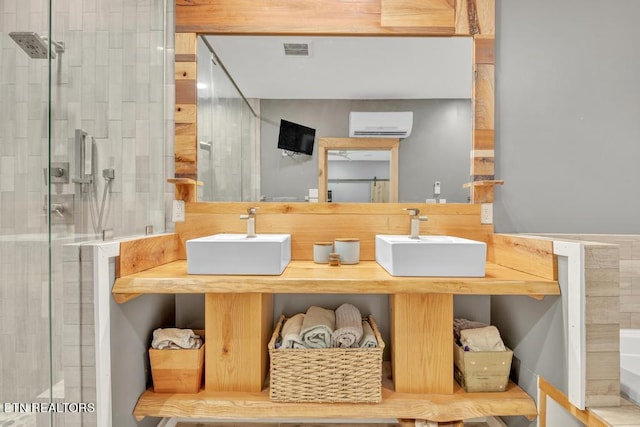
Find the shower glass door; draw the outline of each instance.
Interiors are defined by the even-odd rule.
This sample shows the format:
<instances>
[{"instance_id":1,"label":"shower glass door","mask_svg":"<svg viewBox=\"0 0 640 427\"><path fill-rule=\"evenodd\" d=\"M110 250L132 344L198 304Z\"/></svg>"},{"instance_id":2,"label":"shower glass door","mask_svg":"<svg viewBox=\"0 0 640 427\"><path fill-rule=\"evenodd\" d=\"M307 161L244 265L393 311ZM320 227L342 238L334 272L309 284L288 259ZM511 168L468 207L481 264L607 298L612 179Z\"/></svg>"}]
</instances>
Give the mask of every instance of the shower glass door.
<instances>
[{"instance_id":1,"label":"shower glass door","mask_svg":"<svg viewBox=\"0 0 640 427\"><path fill-rule=\"evenodd\" d=\"M99 426L96 403L96 366L92 243L103 238L142 235L150 224L156 233L167 230L165 202L173 198L173 188L166 184L166 178L173 175L167 141L171 118L167 116L166 94L172 90L171 58L166 53L173 43L173 24L166 21L173 13L173 1L141 0L130 2L107 0L1 0L0 13L0 403L0 426Z\"/></svg>"}]
</instances>

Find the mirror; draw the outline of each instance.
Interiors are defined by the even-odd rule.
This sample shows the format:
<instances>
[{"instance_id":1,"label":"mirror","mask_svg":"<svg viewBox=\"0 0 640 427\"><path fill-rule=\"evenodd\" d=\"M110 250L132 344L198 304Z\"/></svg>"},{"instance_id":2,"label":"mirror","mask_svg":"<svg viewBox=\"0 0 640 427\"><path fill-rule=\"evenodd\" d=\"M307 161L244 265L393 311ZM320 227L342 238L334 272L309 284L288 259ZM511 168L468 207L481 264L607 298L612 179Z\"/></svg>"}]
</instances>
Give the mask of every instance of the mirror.
<instances>
[{"instance_id":1,"label":"mirror","mask_svg":"<svg viewBox=\"0 0 640 427\"><path fill-rule=\"evenodd\" d=\"M469 191L462 186L469 181L472 122L471 88L472 84L472 39L463 37L342 37L206 36L207 43L199 41L198 68L199 180L203 181L202 200L229 201L304 201L310 189L318 188L318 156L319 139L327 137L347 137L349 111L414 111L413 134L400 141L398 155L398 202L422 202L433 197L433 183L440 180L443 198L450 202L468 203ZM317 129L313 156L284 154L276 146L281 118ZM283 42L308 46L309 56L285 56ZM216 72L214 101L207 100L200 88ZM209 122L211 130L208 137L201 136L200 125ZM219 81L223 65L233 80ZM251 106L249 109L235 87L239 87ZM212 59L207 44L217 53ZM202 117L206 110L215 115ZM200 108L208 103L212 108Z\"/></svg>"}]
</instances>

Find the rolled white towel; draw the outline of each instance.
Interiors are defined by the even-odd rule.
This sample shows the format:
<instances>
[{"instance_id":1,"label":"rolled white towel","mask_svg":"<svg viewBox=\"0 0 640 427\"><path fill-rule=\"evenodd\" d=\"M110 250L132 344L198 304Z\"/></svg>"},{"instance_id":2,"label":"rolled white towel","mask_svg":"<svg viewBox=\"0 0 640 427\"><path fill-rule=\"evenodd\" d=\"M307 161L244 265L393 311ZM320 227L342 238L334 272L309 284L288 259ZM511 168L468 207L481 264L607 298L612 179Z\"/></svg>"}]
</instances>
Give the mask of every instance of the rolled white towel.
<instances>
[{"instance_id":1,"label":"rolled white towel","mask_svg":"<svg viewBox=\"0 0 640 427\"><path fill-rule=\"evenodd\" d=\"M194 333L192 329L169 328L159 328L153 331L152 348L157 349L199 349L202 345L202 339Z\"/></svg>"},{"instance_id":2,"label":"rolled white towel","mask_svg":"<svg viewBox=\"0 0 640 427\"><path fill-rule=\"evenodd\" d=\"M363 336L359 343L359 348L373 348L378 347L378 343L373 330L368 321L362 321L361 323L363 330Z\"/></svg>"},{"instance_id":3,"label":"rolled white towel","mask_svg":"<svg viewBox=\"0 0 640 427\"><path fill-rule=\"evenodd\" d=\"M461 337L460 339L462 346L470 351L506 351L505 347L498 330L495 326L488 326L483 328L467 329L460 331Z\"/></svg>"},{"instance_id":4,"label":"rolled white towel","mask_svg":"<svg viewBox=\"0 0 640 427\"><path fill-rule=\"evenodd\" d=\"M315 306L310 306L306 313L302 324L301 335L302 340L307 348L327 348L331 347L331 342L332 334L335 329L335 311Z\"/></svg>"},{"instance_id":5,"label":"rolled white towel","mask_svg":"<svg viewBox=\"0 0 640 427\"><path fill-rule=\"evenodd\" d=\"M282 338L282 343L281 348L289 349L296 348L306 348L301 337L301 332L303 321L305 317L305 313L299 313L286 320L282 328L281 334Z\"/></svg>"},{"instance_id":6,"label":"rolled white towel","mask_svg":"<svg viewBox=\"0 0 640 427\"><path fill-rule=\"evenodd\" d=\"M481 328L489 326L488 324L482 322L474 321L463 318L454 318L453 325L454 333L454 337L458 342L460 339L460 331L464 330L469 329Z\"/></svg>"},{"instance_id":7,"label":"rolled white towel","mask_svg":"<svg viewBox=\"0 0 640 427\"><path fill-rule=\"evenodd\" d=\"M333 347L348 348L352 347L360 341L363 335L362 320L361 314L357 307L347 303L343 304L335 310L335 322L336 328L332 335L332 343Z\"/></svg>"}]
</instances>

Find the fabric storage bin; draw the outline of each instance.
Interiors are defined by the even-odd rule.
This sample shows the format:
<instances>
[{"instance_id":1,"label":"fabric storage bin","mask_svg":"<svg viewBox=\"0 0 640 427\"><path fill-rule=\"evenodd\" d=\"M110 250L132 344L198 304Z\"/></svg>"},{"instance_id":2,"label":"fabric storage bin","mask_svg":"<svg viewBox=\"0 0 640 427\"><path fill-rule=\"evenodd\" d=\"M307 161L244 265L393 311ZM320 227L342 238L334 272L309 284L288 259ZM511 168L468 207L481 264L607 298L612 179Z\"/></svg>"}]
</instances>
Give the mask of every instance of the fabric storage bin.
<instances>
[{"instance_id":1,"label":"fabric storage bin","mask_svg":"<svg viewBox=\"0 0 640 427\"><path fill-rule=\"evenodd\" d=\"M205 343L198 349L149 349L149 354L154 392L161 393L195 393L199 392L202 384L204 361ZM204 331L193 331L197 334L204 338Z\"/></svg>"},{"instance_id":2,"label":"fabric storage bin","mask_svg":"<svg viewBox=\"0 0 640 427\"><path fill-rule=\"evenodd\" d=\"M509 377L513 353L511 350L494 352L477 352L465 351L458 345L454 343L455 378L462 387L468 392L488 392L505 391Z\"/></svg>"},{"instance_id":3,"label":"fabric storage bin","mask_svg":"<svg viewBox=\"0 0 640 427\"><path fill-rule=\"evenodd\" d=\"M337 348L315 349L276 349L275 345L285 320L285 316L281 316L268 345L270 360L270 401L287 402L317 402L321 403L346 402L355 402L376 403L381 401L382 373L382 360L384 344L372 315L366 319L371 326L378 343L377 348Z\"/></svg>"}]
</instances>

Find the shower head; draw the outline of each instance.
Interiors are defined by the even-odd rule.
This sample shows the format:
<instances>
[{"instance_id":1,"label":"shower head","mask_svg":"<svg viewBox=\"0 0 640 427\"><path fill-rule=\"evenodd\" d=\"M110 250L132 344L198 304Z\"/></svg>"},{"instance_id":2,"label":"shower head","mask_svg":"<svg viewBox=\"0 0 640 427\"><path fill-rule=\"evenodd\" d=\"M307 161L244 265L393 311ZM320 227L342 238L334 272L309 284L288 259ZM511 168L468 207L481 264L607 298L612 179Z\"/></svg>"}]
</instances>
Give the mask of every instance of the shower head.
<instances>
[{"instance_id":1,"label":"shower head","mask_svg":"<svg viewBox=\"0 0 640 427\"><path fill-rule=\"evenodd\" d=\"M12 32L8 34L31 58L47 59L49 50L47 42L47 38L41 37L36 32ZM60 42L50 42L55 48L55 52L60 53L64 53L64 44ZM51 52L51 57L52 59L56 57L54 52Z\"/></svg>"}]
</instances>

